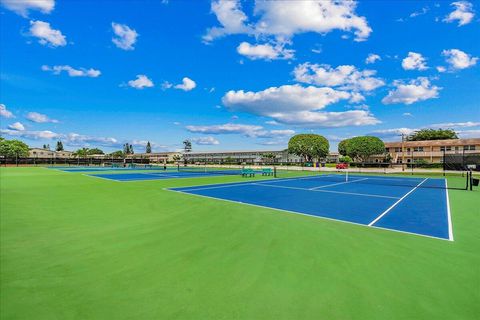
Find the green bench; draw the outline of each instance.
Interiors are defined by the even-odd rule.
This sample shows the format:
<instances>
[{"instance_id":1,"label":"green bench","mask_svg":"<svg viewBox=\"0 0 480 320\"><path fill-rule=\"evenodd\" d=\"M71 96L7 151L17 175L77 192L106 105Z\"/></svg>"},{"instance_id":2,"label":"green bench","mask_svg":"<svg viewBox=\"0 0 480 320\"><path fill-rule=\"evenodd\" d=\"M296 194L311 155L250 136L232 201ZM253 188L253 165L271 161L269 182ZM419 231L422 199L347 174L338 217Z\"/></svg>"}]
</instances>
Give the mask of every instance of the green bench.
<instances>
[{"instance_id":1,"label":"green bench","mask_svg":"<svg viewBox=\"0 0 480 320\"><path fill-rule=\"evenodd\" d=\"M274 170L271 168L266 168L262 169L262 176L274 176Z\"/></svg>"},{"instance_id":2,"label":"green bench","mask_svg":"<svg viewBox=\"0 0 480 320\"><path fill-rule=\"evenodd\" d=\"M252 169L242 169L242 172L241 170L242 177L255 177L255 171Z\"/></svg>"}]
</instances>

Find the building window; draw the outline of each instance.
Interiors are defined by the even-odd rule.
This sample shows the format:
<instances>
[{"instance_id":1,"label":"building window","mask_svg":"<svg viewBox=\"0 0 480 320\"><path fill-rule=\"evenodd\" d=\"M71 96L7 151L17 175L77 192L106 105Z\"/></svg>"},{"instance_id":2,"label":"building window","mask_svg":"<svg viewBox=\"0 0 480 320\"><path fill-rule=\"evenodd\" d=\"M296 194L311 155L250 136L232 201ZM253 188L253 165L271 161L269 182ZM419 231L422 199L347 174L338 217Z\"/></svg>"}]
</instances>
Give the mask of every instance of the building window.
<instances>
[{"instance_id":1,"label":"building window","mask_svg":"<svg viewBox=\"0 0 480 320\"><path fill-rule=\"evenodd\" d=\"M389 153L390 149L389 148L385 148L385 152L388 153Z\"/></svg>"},{"instance_id":2,"label":"building window","mask_svg":"<svg viewBox=\"0 0 480 320\"><path fill-rule=\"evenodd\" d=\"M401 148L400 147L396 147L395 150L396 154L397 153L401 152Z\"/></svg>"},{"instance_id":3,"label":"building window","mask_svg":"<svg viewBox=\"0 0 480 320\"><path fill-rule=\"evenodd\" d=\"M469 150L471 151L476 150L476 146L474 145L467 145L469 146L464 146L464 150Z\"/></svg>"},{"instance_id":4,"label":"building window","mask_svg":"<svg viewBox=\"0 0 480 320\"><path fill-rule=\"evenodd\" d=\"M417 152L423 152L424 150L424 148L422 147L414 147L414 151Z\"/></svg>"},{"instance_id":5,"label":"building window","mask_svg":"<svg viewBox=\"0 0 480 320\"><path fill-rule=\"evenodd\" d=\"M440 149L440 151L451 151L451 146L442 146Z\"/></svg>"}]
</instances>

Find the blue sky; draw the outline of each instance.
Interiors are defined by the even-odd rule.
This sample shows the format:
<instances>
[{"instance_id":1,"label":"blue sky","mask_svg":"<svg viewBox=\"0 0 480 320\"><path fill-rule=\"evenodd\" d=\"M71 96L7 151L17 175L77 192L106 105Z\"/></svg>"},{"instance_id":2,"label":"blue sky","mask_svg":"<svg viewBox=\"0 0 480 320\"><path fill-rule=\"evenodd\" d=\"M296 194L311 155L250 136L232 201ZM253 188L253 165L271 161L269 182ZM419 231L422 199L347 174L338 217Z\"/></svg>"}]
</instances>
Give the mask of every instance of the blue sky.
<instances>
[{"instance_id":1,"label":"blue sky","mask_svg":"<svg viewBox=\"0 0 480 320\"><path fill-rule=\"evenodd\" d=\"M93 2L41 0L29 1L1 0L0 15L1 32L0 73L1 134L5 137L22 139L31 146L52 145L61 139L68 150L83 147L99 147L107 151L118 150L124 142L134 143L136 152L143 152L146 141L151 141L156 151L179 149L184 138L192 139L194 150L283 149L293 134L311 132L327 136L334 151L339 140L357 135L377 135L386 141L399 140L399 134L427 127L454 128L463 137L480 137L480 46L479 1L367 1L363 2L299 1L107 1Z\"/></svg>"}]
</instances>

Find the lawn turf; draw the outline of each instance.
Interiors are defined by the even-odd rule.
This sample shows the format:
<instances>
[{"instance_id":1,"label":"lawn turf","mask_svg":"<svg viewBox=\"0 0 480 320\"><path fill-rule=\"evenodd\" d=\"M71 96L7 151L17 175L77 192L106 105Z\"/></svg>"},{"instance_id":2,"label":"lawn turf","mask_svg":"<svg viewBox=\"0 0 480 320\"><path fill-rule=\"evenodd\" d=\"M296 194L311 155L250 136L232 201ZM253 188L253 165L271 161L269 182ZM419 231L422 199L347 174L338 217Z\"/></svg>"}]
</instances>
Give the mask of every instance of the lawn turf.
<instances>
[{"instance_id":1,"label":"lawn turf","mask_svg":"<svg viewBox=\"0 0 480 320\"><path fill-rule=\"evenodd\" d=\"M0 319L478 319L480 295L480 192L449 191L455 242L446 241L376 229L172 192L163 188L246 180L233 176L148 181L120 182L98 179L79 173L68 173L42 168L0 168Z\"/></svg>"}]
</instances>

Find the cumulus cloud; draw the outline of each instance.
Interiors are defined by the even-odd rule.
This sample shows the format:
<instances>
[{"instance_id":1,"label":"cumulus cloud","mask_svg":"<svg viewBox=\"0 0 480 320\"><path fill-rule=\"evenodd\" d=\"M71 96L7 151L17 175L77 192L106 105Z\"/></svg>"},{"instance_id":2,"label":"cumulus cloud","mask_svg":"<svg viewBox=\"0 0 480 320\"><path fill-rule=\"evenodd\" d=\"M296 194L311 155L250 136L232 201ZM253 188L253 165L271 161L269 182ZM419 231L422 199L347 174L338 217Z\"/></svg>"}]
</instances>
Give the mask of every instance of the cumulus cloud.
<instances>
[{"instance_id":1,"label":"cumulus cloud","mask_svg":"<svg viewBox=\"0 0 480 320\"><path fill-rule=\"evenodd\" d=\"M217 0L211 2L211 11L216 15L217 19L221 26L209 28L203 38L204 41L208 42L220 37L231 34L251 33L252 29L247 24L248 17L246 15L242 10L240 1L236 0Z\"/></svg>"},{"instance_id":2,"label":"cumulus cloud","mask_svg":"<svg viewBox=\"0 0 480 320\"><path fill-rule=\"evenodd\" d=\"M380 61L381 59L381 57L380 56L376 54L370 53L365 60L365 63L368 64L372 64L376 62L376 61Z\"/></svg>"},{"instance_id":3,"label":"cumulus cloud","mask_svg":"<svg viewBox=\"0 0 480 320\"><path fill-rule=\"evenodd\" d=\"M188 91L193 90L196 86L196 82L191 79L187 77L185 77L182 79L182 83L180 84L175 85L174 88L179 89L184 91Z\"/></svg>"},{"instance_id":4,"label":"cumulus cloud","mask_svg":"<svg viewBox=\"0 0 480 320\"><path fill-rule=\"evenodd\" d=\"M382 99L382 103L387 104L399 104L401 103L409 105L419 101L422 101L430 99L437 98L441 89L442 88L432 85L428 79L424 77L418 77L417 79L413 79L406 83L397 80L393 82L394 89L389 91L387 96Z\"/></svg>"},{"instance_id":5,"label":"cumulus cloud","mask_svg":"<svg viewBox=\"0 0 480 320\"><path fill-rule=\"evenodd\" d=\"M6 118L13 118L15 117L12 112L8 110L5 104L0 104L0 116Z\"/></svg>"},{"instance_id":6,"label":"cumulus cloud","mask_svg":"<svg viewBox=\"0 0 480 320\"><path fill-rule=\"evenodd\" d=\"M84 68L80 68L76 69L68 65L58 65L52 66L44 65L40 68L44 71L49 71L56 75L58 75L63 71L64 71L71 77L97 77L101 75L101 71L91 68L88 69Z\"/></svg>"},{"instance_id":7,"label":"cumulus cloud","mask_svg":"<svg viewBox=\"0 0 480 320\"><path fill-rule=\"evenodd\" d=\"M353 1L320 0L304 1L294 1L287 3L280 1L256 1L254 11L255 21L250 22L248 17L243 11L239 0L212 0L211 9L216 16L220 26L209 28L203 38L204 41L209 42L226 35L235 34L246 34L258 37L272 37L281 42L287 41L297 34L311 32L325 34L335 30L354 33L356 42L366 40L372 31L365 17L358 16L355 11L357 3Z\"/></svg>"},{"instance_id":8,"label":"cumulus cloud","mask_svg":"<svg viewBox=\"0 0 480 320\"><path fill-rule=\"evenodd\" d=\"M370 34L372 30L368 25L366 18L357 15L355 11L357 3L352 1L317 0L315 1L296 1L287 3L280 1L257 1L255 4L254 13L261 17L255 26L256 32L262 34L273 35L279 38L289 38L296 34L308 32L315 32L323 34L336 30L354 33L356 42L366 40Z\"/></svg>"},{"instance_id":9,"label":"cumulus cloud","mask_svg":"<svg viewBox=\"0 0 480 320\"><path fill-rule=\"evenodd\" d=\"M480 130L461 130L456 132L459 136L459 137L464 139L471 138L478 138L480 135Z\"/></svg>"},{"instance_id":10,"label":"cumulus cloud","mask_svg":"<svg viewBox=\"0 0 480 320\"><path fill-rule=\"evenodd\" d=\"M38 123L56 123L60 122L58 120L49 118L47 115L35 112L28 112L25 118L33 122Z\"/></svg>"},{"instance_id":11,"label":"cumulus cloud","mask_svg":"<svg viewBox=\"0 0 480 320\"><path fill-rule=\"evenodd\" d=\"M261 44L253 45L247 42L242 42L237 48L237 52L242 55L252 60L262 59L267 60L288 59L292 59L294 56L294 50L284 48L284 46L279 44L274 45L268 44Z\"/></svg>"},{"instance_id":12,"label":"cumulus cloud","mask_svg":"<svg viewBox=\"0 0 480 320\"><path fill-rule=\"evenodd\" d=\"M466 122L455 122L441 123L433 124L429 127L444 128L455 128L474 127L480 127L480 122L476 122L468 121Z\"/></svg>"},{"instance_id":13,"label":"cumulus cloud","mask_svg":"<svg viewBox=\"0 0 480 320\"><path fill-rule=\"evenodd\" d=\"M62 34L60 30L52 29L49 23L47 22L36 20L38 21L30 21L30 35L35 37L39 39L38 42L43 45L47 45L51 47L65 46L67 44L66 37Z\"/></svg>"},{"instance_id":14,"label":"cumulus cloud","mask_svg":"<svg viewBox=\"0 0 480 320\"><path fill-rule=\"evenodd\" d=\"M426 64L426 60L420 53L410 52L409 52L407 57L402 60L402 65L403 69L408 70L425 70L429 68Z\"/></svg>"},{"instance_id":15,"label":"cumulus cloud","mask_svg":"<svg viewBox=\"0 0 480 320\"><path fill-rule=\"evenodd\" d=\"M38 139L55 139L62 138L62 135L51 131L46 130L44 131L31 131L23 130L25 131L18 130L6 129L2 129L1 128L0 133L3 134L16 137L31 139L37 140Z\"/></svg>"},{"instance_id":16,"label":"cumulus cloud","mask_svg":"<svg viewBox=\"0 0 480 320\"><path fill-rule=\"evenodd\" d=\"M190 139L196 144L199 145L219 145L220 143L218 140L213 137L209 136L205 137L195 138Z\"/></svg>"},{"instance_id":17,"label":"cumulus cloud","mask_svg":"<svg viewBox=\"0 0 480 320\"><path fill-rule=\"evenodd\" d=\"M458 26L462 26L467 24L471 22L475 16L472 3L465 1L458 1L451 4L455 9L455 10L448 14L443 20L445 22L450 23L458 21Z\"/></svg>"},{"instance_id":18,"label":"cumulus cloud","mask_svg":"<svg viewBox=\"0 0 480 320\"><path fill-rule=\"evenodd\" d=\"M112 22L112 28L115 35L112 39L112 42L119 48L125 50L135 50L134 45L136 42L139 35L134 29L132 29L126 25Z\"/></svg>"},{"instance_id":19,"label":"cumulus cloud","mask_svg":"<svg viewBox=\"0 0 480 320\"><path fill-rule=\"evenodd\" d=\"M370 133L372 135L379 137L397 137L402 135L406 135L407 136L413 134L414 132L419 130L420 129L404 128L392 128L390 129L384 129L376 130Z\"/></svg>"},{"instance_id":20,"label":"cumulus cloud","mask_svg":"<svg viewBox=\"0 0 480 320\"><path fill-rule=\"evenodd\" d=\"M45 14L47 14L53 11L55 4L55 0L1 0L0 3L6 8L24 17L28 17L29 11L34 10L39 11Z\"/></svg>"},{"instance_id":21,"label":"cumulus cloud","mask_svg":"<svg viewBox=\"0 0 480 320\"><path fill-rule=\"evenodd\" d=\"M127 85L136 89L140 89L152 87L154 86L154 82L145 75L140 75L142 74L135 76L138 77L134 80L132 80L128 81Z\"/></svg>"},{"instance_id":22,"label":"cumulus cloud","mask_svg":"<svg viewBox=\"0 0 480 320\"><path fill-rule=\"evenodd\" d=\"M190 132L194 133L213 134L242 134L250 137L254 136L254 132L258 132L264 128L262 126L252 125L240 124L226 123L228 124L214 125L202 126L190 125L185 128Z\"/></svg>"},{"instance_id":23,"label":"cumulus cloud","mask_svg":"<svg viewBox=\"0 0 480 320\"><path fill-rule=\"evenodd\" d=\"M296 125L306 125L320 127L338 127L350 125L367 125L379 123L377 119L367 111L363 110L358 110L342 112L319 112L327 106L334 103L351 98L351 94L345 91L341 91L326 87L320 88L311 86L307 87L303 87L299 85L285 85L278 87L272 87L259 92L243 91L243 90L227 92L222 99L223 104L231 111L245 112L257 115L269 117L280 123Z\"/></svg>"},{"instance_id":24,"label":"cumulus cloud","mask_svg":"<svg viewBox=\"0 0 480 320\"><path fill-rule=\"evenodd\" d=\"M274 138L294 135L295 131L290 129L284 130L265 130L262 126L254 125L242 124L226 123L228 124L212 125L200 126L190 125L185 128L190 132L194 133L213 134L215 135L220 134L239 134L243 135L247 137L256 138Z\"/></svg>"},{"instance_id":25,"label":"cumulus cloud","mask_svg":"<svg viewBox=\"0 0 480 320\"><path fill-rule=\"evenodd\" d=\"M118 140L114 138L110 137L96 137L75 133L70 133L64 136L64 137L69 145L74 146L88 146L91 144L108 147L119 146L120 144Z\"/></svg>"},{"instance_id":26,"label":"cumulus cloud","mask_svg":"<svg viewBox=\"0 0 480 320\"><path fill-rule=\"evenodd\" d=\"M464 52L458 49L452 49L448 50L442 50L442 54L445 58L446 61L449 65L451 70L459 70L468 68L474 66L478 62L478 57L472 57L471 55Z\"/></svg>"},{"instance_id":27,"label":"cumulus cloud","mask_svg":"<svg viewBox=\"0 0 480 320\"><path fill-rule=\"evenodd\" d=\"M296 81L304 83L322 86L337 87L342 90L367 91L371 91L377 89L385 84L382 79L374 77L376 74L376 70L365 70L361 71L352 65L341 65L333 69L330 65L324 64L312 64L307 62L299 65L294 69L293 73Z\"/></svg>"},{"instance_id":28,"label":"cumulus cloud","mask_svg":"<svg viewBox=\"0 0 480 320\"><path fill-rule=\"evenodd\" d=\"M15 123L9 125L8 128L12 130L23 131L25 130L25 128L23 124L19 122L15 122Z\"/></svg>"}]
</instances>

